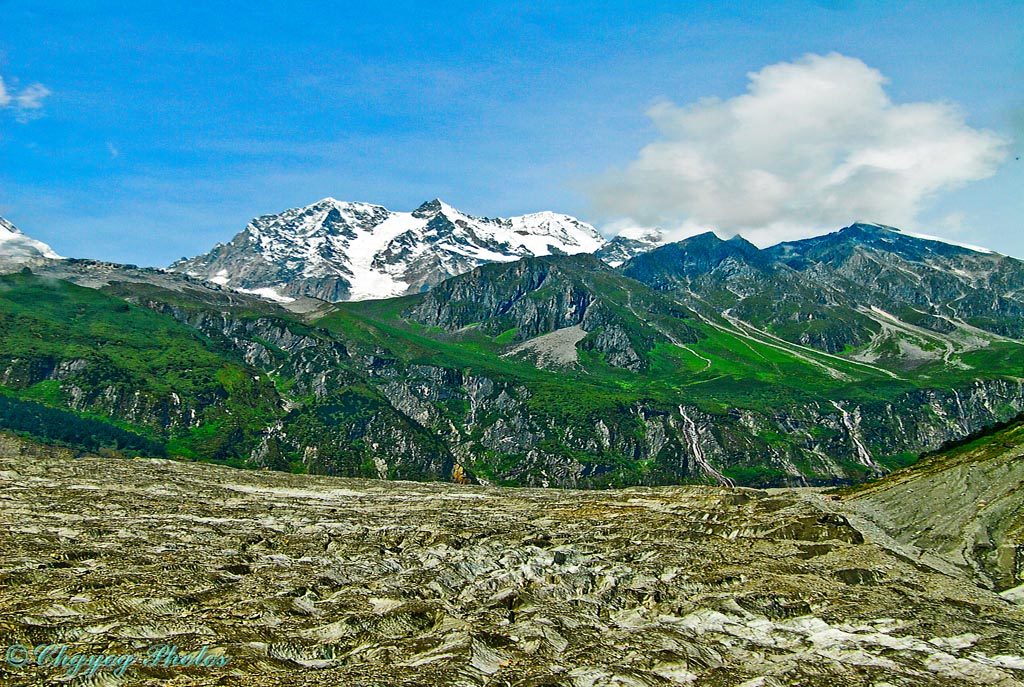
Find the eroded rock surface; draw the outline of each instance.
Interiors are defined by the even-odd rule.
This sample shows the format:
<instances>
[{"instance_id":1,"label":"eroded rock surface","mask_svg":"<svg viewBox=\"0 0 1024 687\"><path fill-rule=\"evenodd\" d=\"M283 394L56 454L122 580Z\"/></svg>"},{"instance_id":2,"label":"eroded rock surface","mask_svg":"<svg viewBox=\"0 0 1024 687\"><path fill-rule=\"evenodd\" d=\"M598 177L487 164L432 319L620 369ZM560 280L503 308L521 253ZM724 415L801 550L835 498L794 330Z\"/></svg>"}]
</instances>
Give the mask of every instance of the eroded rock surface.
<instances>
[{"instance_id":1,"label":"eroded rock surface","mask_svg":"<svg viewBox=\"0 0 1024 687\"><path fill-rule=\"evenodd\" d=\"M62 683L64 671L51 667L0 667L2 685L500 685L590 687L613 685L1018 685L1024 678L1024 610L973 583L965 572L898 544L815 491L762 491L705 487L643 488L603 492L554 491L366 481L235 470L203 464L74 456L0 437L0 645L66 643L81 653L144 653L154 643L168 643L190 652L208 644L232 657L225 668L130 668L121 679L107 672Z\"/></svg>"},{"instance_id":2,"label":"eroded rock surface","mask_svg":"<svg viewBox=\"0 0 1024 687\"><path fill-rule=\"evenodd\" d=\"M1024 592L1024 423L1017 423L1006 430L944 453L923 458L912 469L896 472L879 481L852 489L848 506L877 523L901 542L938 554L973 576L981 584L1001 592L1019 588L1015 597Z\"/></svg>"}]
</instances>

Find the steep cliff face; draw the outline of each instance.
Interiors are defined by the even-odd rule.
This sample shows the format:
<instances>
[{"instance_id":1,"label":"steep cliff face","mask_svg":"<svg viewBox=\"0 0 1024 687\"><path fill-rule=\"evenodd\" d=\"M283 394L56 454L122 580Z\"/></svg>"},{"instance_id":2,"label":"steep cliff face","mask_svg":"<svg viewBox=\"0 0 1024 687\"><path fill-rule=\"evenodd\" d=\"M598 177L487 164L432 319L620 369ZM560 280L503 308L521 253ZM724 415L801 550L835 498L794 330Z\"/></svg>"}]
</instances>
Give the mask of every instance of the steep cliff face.
<instances>
[{"instance_id":1,"label":"steep cliff face","mask_svg":"<svg viewBox=\"0 0 1024 687\"><path fill-rule=\"evenodd\" d=\"M398 411L440 436L469 471L486 480L541 486L591 487L637 483L666 484L684 481L770 485L829 484L857 481L882 474L895 465L891 457L930 450L992 423L1009 418L1024 408L1024 388L1019 381L978 382L963 390L924 390L904 394L890 401L861 404L821 403L779 408L772 413L736 409L716 415L692 406L643 403L564 413L548 408L528 387L426 366L415 366L395 375L378 389Z\"/></svg>"},{"instance_id":2,"label":"steep cliff face","mask_svg":"<svg viewBox=\"0 0 1024 687\"><path fill-rule=\"evenodd\" d=\"M576 327L580 334L571 344L570 358L580 351L594 351L613 367L637 371L649 366L647 354L658 341L667 338L679 343L694 343L698 333L685 322L692 315L686 308L667 299L636 281L624 278L592 256L525 259L510 265L487 265L445 282L426 294L402 314L411 321L453 332L472 327L492 337L506 333L507 341L520 342Z\"/></svg>"},{"instance_id":3,"label":"steep cliff face","mask_svg":"<svg viewBox=\"0 0 1024 687\"><path fill-rule=\"evenodd\" d=\"M182 324L192 327L211 339L221 350L231 352L247 364L266 371L279 379L288 380L290 395L322 398L331 391L356 381L356 377L347 370L352 360L344 344L324 332L291 319L264 315L240 314L229 311L214 312L208 309L176 305L154 298L133 299L143 306L171 317Z\"/></svg>"}]
</instances>

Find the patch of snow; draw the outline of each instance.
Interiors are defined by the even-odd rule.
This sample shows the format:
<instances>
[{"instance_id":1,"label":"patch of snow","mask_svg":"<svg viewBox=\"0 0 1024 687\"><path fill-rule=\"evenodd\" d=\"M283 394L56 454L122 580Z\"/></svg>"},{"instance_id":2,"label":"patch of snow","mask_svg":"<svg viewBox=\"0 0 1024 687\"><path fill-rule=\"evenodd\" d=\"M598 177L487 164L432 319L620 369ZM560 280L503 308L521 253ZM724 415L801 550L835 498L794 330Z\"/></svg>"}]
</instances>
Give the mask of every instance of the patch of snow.
<instances>
[{"instance_id":1,"label":"patch of snow","mask_svg":"<svg viewBox=\"0 0 1024 687\"><path fill-rule=\"evenodd\" d=\"M644 242L659 243L664 240L664 236L659 228L638 227L628 227L618 232L616 236L621 238Z\"/></svg>"},{"instance_id":2,"label":"patch of snow","mask_svg":"<svg viewBox=\"0 0 1024 687\"><path fill-rule=\"evenodd\" d=\"M251 289L237 288L236 290L243 293L255 295L270 300L281 303L292 303L295 299L281 294L272 287L260 287L262 288Z\"/></svg>"},{"instance_id":3,"label":"patch of snow","mask_svg":"<svg viewBox=\"0 0 1024 687\"><path fill-rule=\"evenodd\" d=\"M872 226L911 237L929 241L947 244L986 254L992 254L995 252L986 248L971 244L959 242L949 239L928 234L909 231L873 222L859 221L855 223L867 226Z\"/></svg>"},{"instance_id":4,"label":"patch of snow","mask_svg":"<svg viewBox=\"0 0 1024 687\"><path fill-rule=\"evenodd\" d=\"M605 241L594 227L569 216L550 212L542 212L510 218L512 236L506 240L513 246L520 246L535 255L546 255L552 253L552 246L567 254L592 253L604 245Z\"/></svg>"},{"instance_id":5,"label":"patch of snow","mask_svg":"<svg viewBox=\"0 0 1024 687\"><path fill-rule=\"evenodd\" d=\"M389 213L388 217L382 222L367 230L360 231L348 244L345 249L352 275L350 279L350 300L358 300L389 297L403 294L409 286L407 282L398 280L388 273L374 266L374 261L378 254L386 248L391 241L409 231L421 230L425 227L427 220L415 217L410 213Z\"/></svg>"},{"instance_id":6,"label":"patch of snow","mask_svg":"<svg viewBox=\"0 0 1024 687\"><path fill-rule=\"evenodd\" d=\"M901 229L894 230L908 236L934 242L943 243L967 249L973 251L985 254L994 254L994 251L986 248L971 244L959 242L944 238L926 234L906 231Z\"/></svg>"}]
</instances>

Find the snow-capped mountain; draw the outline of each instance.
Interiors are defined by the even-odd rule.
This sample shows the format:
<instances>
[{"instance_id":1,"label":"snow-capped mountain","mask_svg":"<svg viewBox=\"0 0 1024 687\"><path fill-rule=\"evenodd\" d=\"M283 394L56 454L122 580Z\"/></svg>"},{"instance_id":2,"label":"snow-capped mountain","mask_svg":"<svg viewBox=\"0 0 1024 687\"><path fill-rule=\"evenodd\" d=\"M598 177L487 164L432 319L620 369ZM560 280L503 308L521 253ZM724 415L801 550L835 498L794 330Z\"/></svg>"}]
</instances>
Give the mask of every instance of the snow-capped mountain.
<instances>
[{"instance_id":1,"label":"snow-capped mountain","mask_svg":"<svg viewBox=\"0 0 1024 687\"><path fill-rule=\"evenodd\" d=\"M49 260L62 259L51 247L44 243L26 236L7 220L0 216L0 270L4 271L43 263Z\"/></svg>"},{"instance_id":2,"label":"snow-capped mountain","mask_svg":"<svg viewBox=\"0 0 1024 687\"><path fill-rule=\"evenodd\" d=\"M664 244L666 239L659 228L632 227L624 230L610 240L595 253L596 256L611 267L617 267L632 258L647 252Z\"/></svg>"},{"instance_id":3,"label":"snow-capped mountain","mask_svg":"<svg viewBox=\"0 0 1024 687\"><path fill-rule=\"evenodd\" d=\"M567 215L544 212L503 219L480 218L465 214L435 198L411 212L393 212L381 206L326 198L312 205L254 219L227 244L219 244L205 255L177 261L168 268L235 289L282 301L305 295L332 301L376 299L424 291L443 280L487 263L515 261L523 257L556 254L594 253L607 242L592 226Z\"/></svg>"}]
</instances>

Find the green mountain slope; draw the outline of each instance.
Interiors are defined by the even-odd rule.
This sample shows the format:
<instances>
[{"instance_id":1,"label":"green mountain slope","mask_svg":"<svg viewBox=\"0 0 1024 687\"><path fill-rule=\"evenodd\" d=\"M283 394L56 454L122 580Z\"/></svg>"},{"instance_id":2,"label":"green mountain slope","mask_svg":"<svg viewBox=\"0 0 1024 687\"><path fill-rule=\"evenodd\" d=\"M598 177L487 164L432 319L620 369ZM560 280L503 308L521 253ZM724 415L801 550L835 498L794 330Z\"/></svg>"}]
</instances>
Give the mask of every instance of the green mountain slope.
<instances>
[{"instance_id":1,"label":"green mountain slope","mask_svg":"<svg viewBox=\"0 0 1024 687\"><path fill-rule=\"evenodd\" d=\"M270 380L258 370L245 365L236 352L167 317L89 288L27 274L0 275L0 382L8 393L22 399L70 409L89 417L105 419L181 453L216 460L241 462L248 454L262 428L276 413L279 400ZM59 439L57 427L41 427L35 431ZM60 424L56 417L43 425Z\"/></svg>"},{"instance_id":2,"label":"green mountain slope","mask_svg":"<svg viewBox=\"0 0 1024 687\"><path fill-rule=\"evenodd\" d=\"M59 263L44 270L97 288L26 274L4 276L0 300L5 336L0 351L0 393L117 426L161 445L169 454L253 466L358 476L586 487L663 483L834 484L858 482L913 461L917 454L1015 415L1024 407L1024 344L1012 335L1018 263L999 256L933 249L900 239L889 248L887 230L854 230L765 252L739 239L722 241L709 234L652 251L613 270L591 256L553 256L482 266L422 294L387 300L336 304L308 301L282 306L163 273L97 263ZM862 285L893 272L918 283L929 300L956 293L972 303L992 285L1002 290L990 308L956 314L912 303L912 287L895 282L871 296Z\"/></svg>"}]
</instances>

